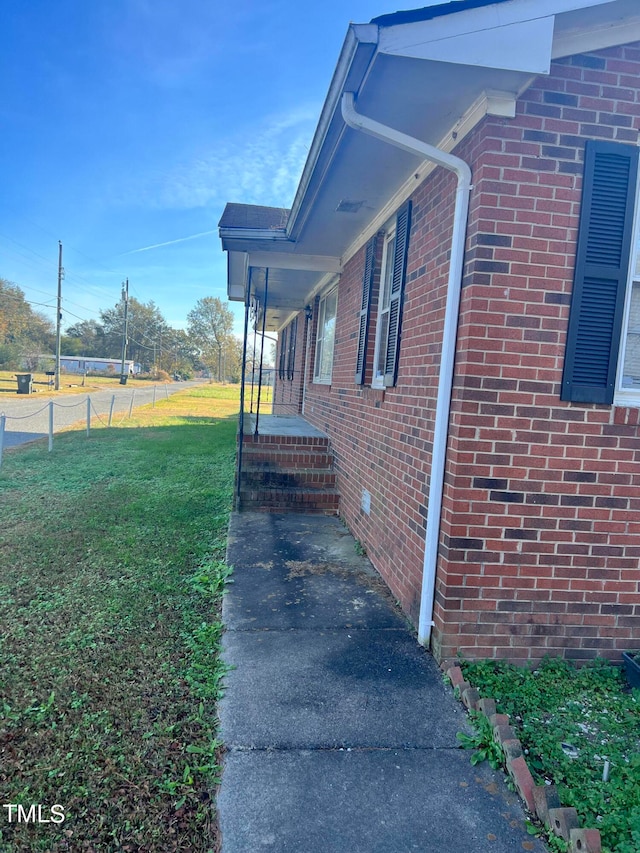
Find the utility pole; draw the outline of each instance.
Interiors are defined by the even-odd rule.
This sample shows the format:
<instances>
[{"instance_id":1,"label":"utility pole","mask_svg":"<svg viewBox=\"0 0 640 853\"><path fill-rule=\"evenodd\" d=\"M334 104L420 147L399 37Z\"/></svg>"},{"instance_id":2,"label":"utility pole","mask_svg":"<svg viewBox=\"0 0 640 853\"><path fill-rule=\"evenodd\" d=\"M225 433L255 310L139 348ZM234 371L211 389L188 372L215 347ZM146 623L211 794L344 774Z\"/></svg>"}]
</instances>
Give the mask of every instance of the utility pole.
<instances>
[{"instance_id":1,"label":"utility pole","mask_svg":"<svg viewBox=\"0 0 640 853\"><path fill-rule=\"evenodd\" d=\"M55 371L55 375L54 390L60 390L60 367L61 345L61 320L62 316L61 311L62 285L62 281L64 277L64 271L62 265L62 244L59 240L58 280L57 293L56 333Z\"/></svg>"},{"instance_id":2,"label":"utility pole","mask_svg":"<svg viewBox=\"0 0 640 853\"><path fill-rule=\"evenodd\" d=\"M122 357L120 383L121 385L125 385L127 381L127 374L125 370L126 350L128 341L127 337L128 333L128 277L122 286L122 298L124 305L123 339L122 344Z\"/></svg>"}]
</instances>

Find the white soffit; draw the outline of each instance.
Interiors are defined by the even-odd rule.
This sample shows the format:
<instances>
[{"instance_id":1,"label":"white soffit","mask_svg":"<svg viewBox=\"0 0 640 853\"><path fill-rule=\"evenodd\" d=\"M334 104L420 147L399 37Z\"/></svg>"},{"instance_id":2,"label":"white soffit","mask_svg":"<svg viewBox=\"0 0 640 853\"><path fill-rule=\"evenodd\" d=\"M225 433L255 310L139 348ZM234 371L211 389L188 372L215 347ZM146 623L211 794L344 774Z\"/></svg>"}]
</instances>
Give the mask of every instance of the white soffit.
<instances>
[{"instance_id":1,"label":"white soffit","mask_svg":"<svg viewBox=\"0 0 640 853\"><path fill-rule=\"evenodd\" d=\"M437 146L443 151L451 153L459 142L466 137L486 114L504 118L515 118L517 95L509 92L487 90L466 112L454 126L452 130ZM432 161L425 160L389 200L379 213L355 239L345 252L342 259L343 267L366 243L376 233L383 228L387 222L397 210L436 167Z\"/></svg>"},{"instance_id":2,"label":"white soffit","mask_svg":"<svg viewBox=\"0 0 640 853\"><path fill-rule=\"evenodd\" d=\"M549 68L555 20L552 16L523 22L513 23L502 26L433 39L433 34L421 24L423 30L422 37L430 36L428 40L421 41L416 33L404 33L404 40L388 30L383 30L380 37L380 52L421 59L475 66L513 70L537 74L549 72ZM402 26L393 29L406 29Z\"/></svg>"}]
</instances>

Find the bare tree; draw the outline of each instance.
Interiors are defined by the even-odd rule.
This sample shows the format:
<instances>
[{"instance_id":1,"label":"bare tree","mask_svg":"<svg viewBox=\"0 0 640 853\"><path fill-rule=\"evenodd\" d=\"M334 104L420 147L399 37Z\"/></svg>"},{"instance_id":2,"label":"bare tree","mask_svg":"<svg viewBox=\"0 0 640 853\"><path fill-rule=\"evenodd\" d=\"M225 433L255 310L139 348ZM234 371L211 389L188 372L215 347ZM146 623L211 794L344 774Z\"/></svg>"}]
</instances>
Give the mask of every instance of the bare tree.
<instances>
[{"instance_id":1,"label":"bare tree","mask_svg":"<svg viewBox=\"0 0 640 853\"><path fill-rule=\"evenodd\" d=\"M189 337L199 350L200 357L203 363L219 381L223 380L225 358L235 352L235 344L236 340L232 334L234 316L225 304L217 297L206 297L199 300L194 308L187 315Z\"/></svg>"}]
</instances>

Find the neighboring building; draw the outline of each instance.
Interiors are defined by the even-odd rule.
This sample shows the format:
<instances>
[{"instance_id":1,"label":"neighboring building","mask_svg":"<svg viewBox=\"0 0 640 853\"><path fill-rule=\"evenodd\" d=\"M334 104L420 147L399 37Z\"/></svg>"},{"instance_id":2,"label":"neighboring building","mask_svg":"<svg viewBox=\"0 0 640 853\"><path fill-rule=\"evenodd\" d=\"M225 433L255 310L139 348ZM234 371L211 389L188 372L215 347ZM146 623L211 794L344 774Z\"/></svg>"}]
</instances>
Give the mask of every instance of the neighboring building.
<instances>
[{"instance_id":1,"label":"neighboring building","mask_svg":"<svg viewBox=\"0 0 640 853\"><path fill-rule=\"evenodd\" d=\"M60 356L60 362L61 370L72 373L101 372L107 372L117 374L121 374L122 364L122 360L118 359L78 356ZM125 360L125 372L129 375L134 375L140 373L140 365L131 360Z\"/></svg>"},{"instance_id":2,"label":"neighboring building","mask_svg":"<svg viewBox=\"0 0 640 853\"><path fill-rule=\"evenodd\" d=\"M518 662L547 654L586 659L640 646L640 224L638 174L640 115L640 4L635 0L459 0L388 15L349 28L291 210L228 204L219 227L229 262L228 297L258 306L258 322L280 334L275 394L276 412L302 417L330 439L343 518L436 656L505 657Z\"/></svg>"}]
</instances>

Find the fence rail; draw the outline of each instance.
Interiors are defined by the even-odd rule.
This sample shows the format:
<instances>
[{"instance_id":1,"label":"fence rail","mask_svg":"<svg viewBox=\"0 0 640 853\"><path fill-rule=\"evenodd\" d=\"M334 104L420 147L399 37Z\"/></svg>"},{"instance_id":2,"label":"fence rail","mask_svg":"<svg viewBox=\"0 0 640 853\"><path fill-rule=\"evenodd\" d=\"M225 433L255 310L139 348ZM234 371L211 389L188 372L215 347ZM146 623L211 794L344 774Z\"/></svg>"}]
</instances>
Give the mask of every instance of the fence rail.
<instances>
[{"instance_id":1,"label":"fence rail","mask_svg":"<svg viewBox=\"0 0 640 853\"><path fill-rule=\"evenodd\" d=\"M86 419L86 433L90 436L92 413L104 427L112 427L116 398L116 394L112 394L108 407L108 414L103 411L99 411L90 395L74 403L66 403L50 400L38 409L27 414L12 414L0 413L0 468L2 465L3 453L5 446L5 434L8 433L7 426L8 422L32 421L48 410L48 445L49 452L53 451L53 438L55 430L55 419L54 412L55 408L64 409L73 409L83 406L85 411L85 417L78 417L76 421L66 422L63 426L68 426L77 421ZM124 404L128 403L128 408L115 426L121 425L127 418L131 418L137 389L133 389L127 401L122 399L122 394L120 398ZM155 405L157 396L157 386L153 386L152 405ZM45 437L47 432L38 432L35 437ZM168 388L164 385L165 398L168 399L169 395ZM22 443L36 439L25 439ZM147 392L152 389L143 389Z\"/></svg>"}]
</instances>

